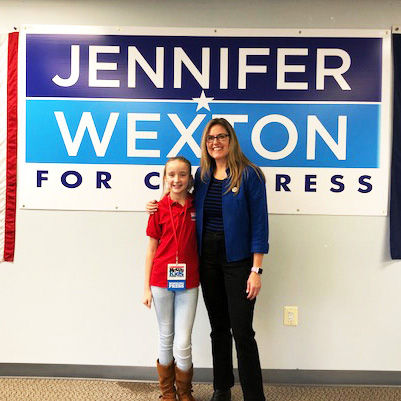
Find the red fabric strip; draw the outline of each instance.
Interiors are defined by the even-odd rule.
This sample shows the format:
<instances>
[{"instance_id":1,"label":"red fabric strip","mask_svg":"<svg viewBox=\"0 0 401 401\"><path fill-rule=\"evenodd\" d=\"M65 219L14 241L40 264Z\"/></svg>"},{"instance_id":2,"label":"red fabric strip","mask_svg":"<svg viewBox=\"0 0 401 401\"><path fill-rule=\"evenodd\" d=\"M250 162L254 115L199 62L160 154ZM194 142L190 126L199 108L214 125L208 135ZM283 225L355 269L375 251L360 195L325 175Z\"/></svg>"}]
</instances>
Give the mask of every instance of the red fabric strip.
<instances>
[{"instance_id":1,"label":"red fabric strip","mask_svg":"<svg viewBox=\"0 0 401 401\"><path fill-rule=\"evenodd\" d=\"M17 142L18 120L17 110L18 88L18 42L19 32L9 33L8 48L8 62L7 85L7 173L6 196L5 225L4 261L14 261L15 237L16 202L17 174Z\"/></svg>"}]
</instances>

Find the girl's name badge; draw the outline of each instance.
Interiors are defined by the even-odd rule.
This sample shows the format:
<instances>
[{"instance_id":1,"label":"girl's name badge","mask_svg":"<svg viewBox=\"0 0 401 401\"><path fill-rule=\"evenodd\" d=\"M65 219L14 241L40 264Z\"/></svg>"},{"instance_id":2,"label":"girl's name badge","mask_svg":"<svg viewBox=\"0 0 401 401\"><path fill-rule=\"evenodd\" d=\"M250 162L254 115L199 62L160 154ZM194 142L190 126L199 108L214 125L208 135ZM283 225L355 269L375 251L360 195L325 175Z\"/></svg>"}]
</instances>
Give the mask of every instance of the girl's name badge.
<instances>
[{"instance_id":1,"label":"girl's name badge","mask_svg":"<svg viewBox=\"0 0 401 401\"><path fill-rule=\"evenodd\" d=\"M172 263L167 265L167 289L171 291L182 290L186 290L186 264L182 263L176 264L177 263Z\"/></svg>"}]
</instances>

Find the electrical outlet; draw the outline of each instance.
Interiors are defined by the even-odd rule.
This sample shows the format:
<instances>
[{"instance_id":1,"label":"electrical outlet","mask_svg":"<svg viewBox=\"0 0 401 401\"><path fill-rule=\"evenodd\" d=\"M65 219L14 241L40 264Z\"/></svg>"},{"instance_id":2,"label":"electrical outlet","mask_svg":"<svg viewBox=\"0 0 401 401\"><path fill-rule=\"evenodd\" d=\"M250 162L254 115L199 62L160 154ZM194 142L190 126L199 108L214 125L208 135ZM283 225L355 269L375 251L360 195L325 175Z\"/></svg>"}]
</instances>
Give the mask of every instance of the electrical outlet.
<instances>
[{"instance_id":1,"label":"electrical outlet","mask_svg":"<svg viewBox=\"0 0 401 401\"><path fill-rule=\"evenodd\" d=\"M284 306L284 325L289 326L297 326L298 324L298 307L296 306Z\"/></svg>"}]
</instances>

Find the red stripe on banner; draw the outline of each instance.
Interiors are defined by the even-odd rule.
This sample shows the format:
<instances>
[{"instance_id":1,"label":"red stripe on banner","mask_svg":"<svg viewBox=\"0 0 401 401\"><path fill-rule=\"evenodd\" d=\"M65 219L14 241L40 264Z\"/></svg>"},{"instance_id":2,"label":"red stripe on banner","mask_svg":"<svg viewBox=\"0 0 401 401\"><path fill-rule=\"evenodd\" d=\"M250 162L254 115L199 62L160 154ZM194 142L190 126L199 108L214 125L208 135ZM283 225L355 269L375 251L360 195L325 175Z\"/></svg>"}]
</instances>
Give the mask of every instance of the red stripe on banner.
<instances>
[{"instance_id":1,"label":"red stripe on banner","mask_svg":"<svg viewBox=\"0 0 401 401\"><path fill-rule=\"evenodd\" d=\"M5 227L4 254L4 261L14 261L15 237L16 201L17 155L17 134L18 126L17 105L18 75L18 42L19 32L9 33L8 54L7 93L7 173L6 196Z\"/></svg>"}]
</instances>

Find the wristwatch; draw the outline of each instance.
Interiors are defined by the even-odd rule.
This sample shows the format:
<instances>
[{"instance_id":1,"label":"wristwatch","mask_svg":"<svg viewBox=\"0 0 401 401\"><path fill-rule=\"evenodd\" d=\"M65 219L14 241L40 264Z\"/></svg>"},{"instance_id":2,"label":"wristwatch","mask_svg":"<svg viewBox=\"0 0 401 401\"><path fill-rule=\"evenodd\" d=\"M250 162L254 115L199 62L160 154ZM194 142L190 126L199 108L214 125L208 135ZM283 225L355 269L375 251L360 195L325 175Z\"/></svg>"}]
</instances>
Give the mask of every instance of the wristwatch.
<instances>
[{"instance_id":1,"label":"wristwatch","mask_svg":"<svg viewBox=\"0 0 401 401\"><path fill-rule=\"evenodd\" d=\"M263 269L259 267L252 267L251 270L251 272L254 272L260 275L263 273Z\"/></svg>"}]
</instances>

